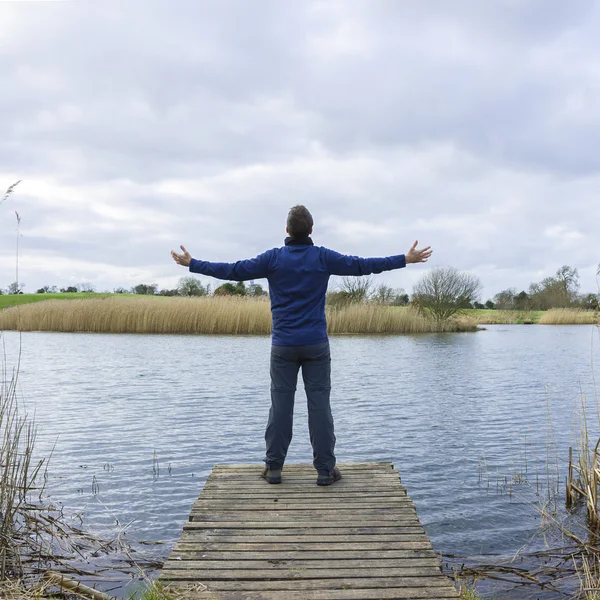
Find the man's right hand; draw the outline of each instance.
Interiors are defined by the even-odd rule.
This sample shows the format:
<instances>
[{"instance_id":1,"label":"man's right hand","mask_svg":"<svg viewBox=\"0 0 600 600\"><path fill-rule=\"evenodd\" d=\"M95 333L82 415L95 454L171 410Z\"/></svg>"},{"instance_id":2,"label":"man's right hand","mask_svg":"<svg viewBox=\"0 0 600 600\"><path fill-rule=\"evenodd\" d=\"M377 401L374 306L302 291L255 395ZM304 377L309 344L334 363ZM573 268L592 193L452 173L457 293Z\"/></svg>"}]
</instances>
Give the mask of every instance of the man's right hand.
<instances>
[{"instance_id":1,"label":"man's right hand","mask_svg":"<svg viewBox=\"0 0 600 600\"><path fill-rule=\"evenodd\" d=\"M183 245L180 247L184 254L179 254L171 250L171 255L176 263L185 267L189 267L192 257L188 251L187 251Z\"/></svg>"},{"instance_id":2,"label":"man's right hand","mask_svg":"<svg viewBox=\"0 0 600 600\"><path fill-rule=\"evenodd\" d=\"M417 249L418 241L415 241L405 256L406 262L407 264L414 263L420 263L427 262L432 253L431 246L428 246L420 250Z\"/></svg>"}]
</instances>

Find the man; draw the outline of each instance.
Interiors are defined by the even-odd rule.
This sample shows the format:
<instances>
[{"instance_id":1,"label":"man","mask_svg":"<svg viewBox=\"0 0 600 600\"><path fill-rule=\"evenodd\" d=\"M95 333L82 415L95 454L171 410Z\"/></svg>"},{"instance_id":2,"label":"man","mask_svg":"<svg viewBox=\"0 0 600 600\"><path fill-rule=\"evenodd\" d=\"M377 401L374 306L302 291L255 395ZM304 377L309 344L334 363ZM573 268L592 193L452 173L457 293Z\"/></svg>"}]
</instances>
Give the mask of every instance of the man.
<instances>
[{"instance_id":1,"label":"man","mask_svg":"<svg viewBox=\"0 0 600 600\"><path fill-rule=\"evenodd\" d=\"M330 354L325 313L325 300L329 277L333 275L356 276L403 268L406 264L426 262L432 253L430 246L418 251L416 241L406 254L379 258L365 258L343 255L323 247L314 246L311 238L313 223L312 215L303 205L292 207L288 215L285 245L265 252L255 258L234 263L217 263L193 259L185 247L181 246L182 254L170 251L176 263L188 267L191 272L211 276L219 279L241 281L266 278L269 283L272 316L271 379L271 407L265 436L266 444L265 468L261 476L272 484L281 483L281 473L292 437L294 399L298 374L301 366L308 403L309 430L318 485L330 485L341 478L341 472L336 466L334 425L330 405Z\"/></svg>"}]
</instances>

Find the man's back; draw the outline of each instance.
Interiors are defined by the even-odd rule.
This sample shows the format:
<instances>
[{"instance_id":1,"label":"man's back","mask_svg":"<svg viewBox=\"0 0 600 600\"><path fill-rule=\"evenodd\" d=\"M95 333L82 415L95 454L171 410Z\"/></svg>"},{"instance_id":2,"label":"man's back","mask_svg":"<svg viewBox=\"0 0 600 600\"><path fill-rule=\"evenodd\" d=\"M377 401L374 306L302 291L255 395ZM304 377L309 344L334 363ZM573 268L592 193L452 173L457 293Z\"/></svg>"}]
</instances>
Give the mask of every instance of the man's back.
<instances>
[{"instance_id":1,"label":"man's back","mask_svg":"<svg viewBox=\"0 0 600 600\"><path fill-rule=\"evenodd\" d=\"M287 245L281 248L274 249L270 272L267 277L269 285L273 323L272 344L285 346L318 344L327 340L325 312L325 298L330 275L324 257L324 249L307 243Z\"/></svg>"}]
</instances>

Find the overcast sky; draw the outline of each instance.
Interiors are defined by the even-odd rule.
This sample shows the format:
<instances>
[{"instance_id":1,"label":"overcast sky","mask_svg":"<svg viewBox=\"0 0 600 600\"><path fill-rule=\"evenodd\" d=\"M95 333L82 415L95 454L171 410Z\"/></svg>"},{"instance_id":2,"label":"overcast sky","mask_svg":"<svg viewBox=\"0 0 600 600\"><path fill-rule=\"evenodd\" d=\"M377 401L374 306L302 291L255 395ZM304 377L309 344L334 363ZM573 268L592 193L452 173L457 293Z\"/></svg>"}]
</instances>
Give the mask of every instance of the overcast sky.
<instances>
[{"instance_id":1,"label":"overcast sky","mask_svg":"<svg viewBox=\"0 0 600 600\"><path fill-rule=\"evenodd\" d=\"M287 210L298 202L307 205L315 218L314 242L348 254L377 256L404 253L415 239L435 249L429 264L377 276L377 281L409 290L428 268L448 264L481 277L484 301L506 287L523 289L567 264L579 269L583 291L594 291L600 249L600 9L588 0L351 1L238 0L114 1L95 2L0 2L0 188L23 179L12 198L0 205L0 288L15 280L16 210L21 215L20 277L29 293L46 284L62 286L89 281L100 291L144 282L172 288L186 271L173 263L168 252L183 243L197 259L227 261L247 258L283 243Z\"/></svg>"}]
</instances>

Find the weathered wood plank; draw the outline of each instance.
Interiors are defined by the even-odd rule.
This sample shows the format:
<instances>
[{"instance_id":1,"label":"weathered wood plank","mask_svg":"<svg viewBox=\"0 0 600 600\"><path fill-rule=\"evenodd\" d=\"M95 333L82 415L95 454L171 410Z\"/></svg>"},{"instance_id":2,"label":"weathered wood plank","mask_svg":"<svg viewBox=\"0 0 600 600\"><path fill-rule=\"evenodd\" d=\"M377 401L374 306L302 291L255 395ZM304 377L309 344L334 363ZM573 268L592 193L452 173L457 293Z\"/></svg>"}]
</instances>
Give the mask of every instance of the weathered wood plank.
<instances>
[{"instance_id":1,"label":"weathered wood plank","mask_svg":"<svg viewBox=\"0 0 600 600\"><path fill-rule=\"evenodd\" d=\"M358 573L366 569L364 576L368 576L375 569L382 569L430 567L439 569L439 562L437 558L369 559L351 559L339 560L327 559L326 561L301 559L290 560L278 559L268 560L213 561L201 558L197 560L191 559L185 560L176 555L173 560L168 561L163 568L163 573L173 570L234 570L238 571L263 570L296 570L321 571L325 568L338 570L353 569Z\"/></svg>"},{"instance_id":2,"label":"weathered wood plank","mask_svg":"<svg viewBox=\"0 0 600 600\"><path fill-rule=\"evenodd\" d=\"M367 527L363 528L349 527L330 529L326 527L318 530L296 527L283 530L270 528L260 530L256 529L230 528L219 529L195 528L196 523L186 523L180 539L185 540L189 539L198 540L215 540L222 541L233 536L242 539L252 538L257 539L276 538L283 541L287 538L294 537L304 541L310 541L311 537L318 541L346 541L345 538L359 541L368 541L367 538L372 538L376 541L391 541L395 539L406 539L406 536L425 536L425 532L420 524L410 527L404 525L385 528L375 528Z\"/></svg>"},{"instance_id":3,"label":"weathered wood plank","mask_svg":"<svg viewBox=\"0 0 600 600\"><path fill-rule=\"evenodd\" d=\"M394 469L393 463L389 462L363 462L361 463L345 463L339 466L345 471L360 470L387 470ZM234 470L245 471L253 471L257 469L257 464L243 464L221 464L213 466L213 472L230 471ZM283 469L287 471L302 470L314 470L314 466L304 463L286 463Z\"/></svg>"},{"instance_id":4,"label":"weathered wood plank","mask_svg":"<svg viewBox=\"0 0 600 600\"><path fill-rule=\"evenodd\" d=\"M415 535L426 535L420 523L396 525L384 528L374 527L355 527L353 523L347 523L345 527L330 528L327 523L323 528L316 530L309 528L298 527L286 528L285 530L269 527L262 529L240 527L224 528L205 527L199 526L197 522L189 522L184 525L182 538L188 536L198 539L204 536L215 539L233 535L258 537L275 536L281 539L285 536L300 536L304 539L308 536L318 536L319 540L338 539L344 536L350 536L354 537L367 535L376 536L379 541L387 538L381 536L400 536L404 534Z\"/></svg>"},{"instance_id":5,"label":"weathered wood plank","mask_svg":"<svg viewBox=\"0 0 600 600\"><path fill-rule=\"evenodd\" d=\"M369 477L365 476L358 477L346 476L337 482L337 488L361 485L361 486L394 487L400 483L399 477L384 475L379 476L374 475ZM264 485L265 480L258 475L244 478L234 477L215 477L211 475L207 481L207 485L224 486L233 486L242 484L247 485ZM289 485L304 486L309 487L316 485L317 475L302 477L282 474L282 481Z\"/></svg>"},{"instance_id":6,"label":"weathered wood plank","mask_svg":"<svg viewBox=\"0 0 600 600\"><path fill-rule=\"evenodd\" d=\"M394 485L398 484L402 485L397 475L372 475L345 475L337 482L340 487L360 483L367 485ZM250 476L215 476L211 475L207 481L213 484L220 485L251 484L262 484L265 480L258 474ZM282 480L288 484L293 485L311 486L316 485L317 477L317 473L310 475L289 474L281 473Z\"/></svg>"},{"instance_id":7,"label":"weathered wood plank","mask_svg":"<svg viewBox=\"0 0 600 600\"><path fill-rule=\"evenodd\" d=\"M263 526L281 521L302 521L306 520L313 521L320 519L330 519L340 522L350 521L355 522L358 518L362 520L371 519L394 523L406 519L417 520L415 508L383 508L383 509L339 511L335 509L325 509L318 511L311 511L307 509L290 509L280 511L276 509L268 512L251 510L243 511L224 511L216 512L202 507L201 509L192 509L191 514L194 521L243 521L247 519L253 520L264 519Z\"/></svg>"},{"instance_id":8,"label":"weathered wood plank","mask_svg":"<svg viewBox=\"0 0 600 600\"><path fill-rule=\"evenodd\" d=\"M313 501L315 503L284 500L277 500L268 502L258 501L248 502L247 500L243 502L234 501L228 502L222 502L220 501L210 502L203 499L193 504L192 511L206 510L217 511L233 512L242 510L247 511L267 511L300 510L313 509L320 512L324 510L349 511L359 511L371 509L378 509L409 508L414 511L414 506L409 499L392 500L378 499L374 499L373 503L341 502L334 501L328 504Z\"/></svg>"},{"instance_id":9,"label":"weathered wood plank","mask_svg":"<svg viewBox=\"0 0 600 600\"><path fill-rule=\"evenodd\" d=\"M230 550L237 551L274 550L278 548L282 551L291 550L300 550L304 551L315 550L319 551L352 550L360 551L361 549L370 550L383 550L387 549L398 550L431 550L431 544L425 536L418 539L406 539L402 541L389 540L379 541L348 541L330 542L323 542L321 538L316 538L312 536L305 536L310 537L312 541L293 541L305 538L288 538L280 542L271 538L260 538L266 541L250 541L246 538L235 537L226 539L226 541L204 542L181 542L175 547L203 551L222 551Z\"/></svg>"},{"instance_id":10,"label":"weathered wood plank","mask_svg":"<svg viewBox=\"0 0 600 600\"><path fill-rule=\"evenodd\" d=\"M371 589L384 588L432 588L449 587L447 578L437 576L433 577L420 576L418 577L406 577L396 578L392 577L378 578L342 578L335 580L328 579L324 580L315 579L297 580L276 580L256 581L248 580L240 582L232 581L212 581L207 583L211 591L219 590L226 591L233 591L242 589L248 591L258 590L262 591L291 590L305 590L332 589L333 584L339 589L356 589L367 588ZM176 581L173 585L173 589L178 590L178 586L187 585Z\"/></svg>"},{"instance_id":11,"label":"weathered wood plank","mask_svg":"<svg viewBox=\"0 0 600 600\"><path fill-rule=\"evenodd\" d=\"M188 569L164 568L161 572L161 578L168 580L196 580L204 582L214 580L258 580L289 579L293 580L302 579L336 579L342 577L350 578L360 576L364 577L366 569L349 569L340 568L333 570L327 568L315 569L281 569L267 568L263 570L255 569ZM434 576L441 575L440 567L436 566L429 566L425 567L396 567L374 568L368 569L368 574L373 577Z\"/></svg>"},{"instance_id":12,"label":"weathered wood plank","mask_svg":"<svg viewBox=\"0 0 600 600\"><path fill-rule=\"evenodd\" d=\"M323 520L302 520L298 519L289 521L281 521L277 522L267 521L200 521L194 519L194 521L184 524L184 529L204 528L238 528L257 529L270 528L277 529L300 528L311 528L315 529L328 528L347 527L350 522L357 528L366 527L371 528L378 527L382 528L387 527L393 527L397 520L368 520L360 521L356 519L350 521L346 520L327 521ZM411 522L418 524L419 522L417 516L407 516L401 521L405 524Z\"/></svg>"},{"instance_id":13,"label":"weathered wood plank","mask_svg":"<svg viewBox=\"0 0 600 600\"><path fill-rule=\"evenodd\" d=\"M366 497L379 497L383 494L389 496L407 496L406 489L401 486L397 486L383 491L380 490L366 489L355 490L341 487L333 490L327 487L311 486L301 487L300 489L285 485L269 485L267 484L262 487L255 488L251 490L238 488L232 489L229 493L230 497L264 496L271 497L277 497L296 496L306 498L321 498L325 496L329 498L345 497L347 496L359 498ZM223 498L223 495L216 490L212 490L204 488L200 495L201 498L207 496L214 497Z\"/></svg>"},{"instance_id":14,"label":"weathered wood plank","mask_svg":"<svg viewBox=\"0 0 600 600\"><path fill-rule=\"evenodd\" d=\"M177 546L170 560L209 560L213 561L270 560L293 560L297 559L310 560L380 559L388 558L399 559L428 558L438 558L433 550L389 550L385 549L377 550L348 550L304 551L300 550L282 551L279 545L274 545L276 549L270 551L253 551L247 550L227 551L206 551L190 550Z\"/></svg>"},{"instance_id":15,"label":"weathered wood plank","mask_svg":"<svg viewBox=\"0 0 600 600\"><path fill-rule=\"evenodd\" d=\"M438 587L420 588L363 589L337 589L292 591L294 590L276 591L263 591L257 592L240 589L239 591L201 591L191 588L184 591L180 598L187 600L385 600L389 599L400 600L409 599L413 600L424 599L449 600L459 598L451 586L447 588Z\"/></svg>"},{"instance_id":16,"label":"weathered wood plank","mask_svg":"<svg viewBox=\"0 0 600 600\"><path fill-rule=\"evenodd\" d=\"M370 508L384 506L409 506L415 508L412 500L407 496L384 497L374 496L367 498L355 498L351 496L339 496L335 498L314 497L306 498L299 496L291 498L283 496L272 498L253 498L251 503L248 498L231 498L227 500L201 497L193 504L195 509L203 506L224 510L247 507L256 510L288 507L312 508L316 509L323 508Z\"/></svg>"}]
</instances>

